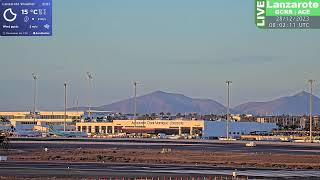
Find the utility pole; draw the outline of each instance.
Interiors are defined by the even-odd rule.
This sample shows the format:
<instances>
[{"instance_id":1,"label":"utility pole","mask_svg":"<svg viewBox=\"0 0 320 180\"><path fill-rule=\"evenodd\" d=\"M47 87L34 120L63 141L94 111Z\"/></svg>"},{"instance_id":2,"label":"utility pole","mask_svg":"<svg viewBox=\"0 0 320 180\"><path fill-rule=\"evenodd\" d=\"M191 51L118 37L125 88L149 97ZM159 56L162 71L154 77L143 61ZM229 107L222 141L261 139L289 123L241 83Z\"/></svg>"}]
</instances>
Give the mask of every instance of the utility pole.
<instances>
[{"instance_id":1,"label":"utility pole","mask_svg":"<svg viewBox=\"0 0 320 180\"><path fill-rule=\"evenodd\" d=\"M232 82L233 81L228 81L230 80L226 81L227 87L227 138L229 141L229 121L230 117L229 119L230 111L230 85Z\"/></svg>"},{"instance_id":2,"label":"utility pole","mask_svg":"<svg viewBox=\"0 0 320 180\"><path fill-rule=\"evenodd\" d=\"M91 108L91 100L92 86L92 80L93 78L92 73L88 72L87 71L87 75L89 82L89 111L88 109L89 117L90 121L92 121Z\"/></svg>"},{"instance_id":3,"label":"utility pole","mask_svg":"<svg viewBox=\"0 0 320 180\"><path fill-rule=\"evenodd\" d=\"M310 84L310 135L309 139L310 137L310 142L312 142L312 127L313 119L312 121L313 117L312 105L313 89L313 83L316 81L314 80L310 80L308 81Z\"/></svg>"},{"instance_id":4,"label":"utility pole","mask_svg":"<svg viewBox=\"0 0 320 180\"><path fill-rule=\"evenodd\" d=\"M37 94L37 83L38 77L36 73L32 73L32 75L34 82L34 92L33 107L33 118L35 124L36 121L36 110Z\"/></svg>"},{"instance_id":5,"label":"utility pole","mask_svg":"<svg viewBox=\"0 0 320 180\"><path fill-rule=\"evenodd\" d=\"M66 125L67 111L67 84L65 81L64 86L64 131L66 131Z\"/></svg>"}]
</instances>

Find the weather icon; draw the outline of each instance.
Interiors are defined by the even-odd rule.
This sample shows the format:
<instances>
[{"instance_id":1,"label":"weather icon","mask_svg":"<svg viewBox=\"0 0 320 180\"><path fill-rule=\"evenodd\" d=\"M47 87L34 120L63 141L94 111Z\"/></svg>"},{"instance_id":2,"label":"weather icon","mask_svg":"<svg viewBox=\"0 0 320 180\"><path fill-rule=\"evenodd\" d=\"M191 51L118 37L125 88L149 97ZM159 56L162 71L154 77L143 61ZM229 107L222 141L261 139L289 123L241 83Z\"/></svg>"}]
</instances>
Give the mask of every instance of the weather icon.
<instances>
[{"instance_id":1,"label":"weather icon","mask_svg":"<svg viewBox=\"0 0 320 180\"><path fill-rule=\"evenodd\" d=\"M4 19L9 22L12 22L16 19L17 15L17 14L13 12L11 8L9 8L5 10L3 14ZM11 15L12 16L14 16L12 18L8 18L8 14L7 16L8 11Z\"/></svg>"},{"instance_id":2,"label":"weather icon","mask_svg":"<svg viewBox=\"0 0 320 180\"><path fill-rule=\"evenodd\" d=\"M50 25L49 24L45 24L44 27L44 28L49 29L50 27Z\"/></svg>"},{"instance_id":3,"label":"weather icon","mask_svg":"<svg viewBox=\"0 0 320 180\"><path fill-rule=\"evenodd\" d=\"M29 17L27 16L24 17L24 22L28 22L29 21Z\"/></svg>"}]
</instances>

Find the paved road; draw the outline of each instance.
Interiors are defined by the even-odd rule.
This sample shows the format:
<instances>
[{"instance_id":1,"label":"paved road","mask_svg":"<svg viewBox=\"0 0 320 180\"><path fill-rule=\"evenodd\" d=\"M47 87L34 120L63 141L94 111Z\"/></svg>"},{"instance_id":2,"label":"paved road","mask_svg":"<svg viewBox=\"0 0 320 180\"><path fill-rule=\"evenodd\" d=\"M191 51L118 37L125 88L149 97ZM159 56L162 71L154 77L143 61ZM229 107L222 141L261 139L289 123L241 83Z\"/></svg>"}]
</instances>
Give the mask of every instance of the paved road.
<instances>
[{"instance_id":1,"label":"paved road","mask_svg":"<svg viewBox=\"0 0 320 180\"><path fill-rule=\"evenodd\" d=\"M236 170L228 168L189 166L156 165L158 166L135 164L114 164L92 163L63 163L41 162L2 162L0 165L0 172L1 176L12 176L37 177L46 176L44 177L52 176L61 177L65 176L78 177L129 177L161 177L165 176L168 177L203 177L223 175L228 176ZM237 169L237 174L241 176L256 177L266 177L273 178L277 177L284 178L294 177L298 179L302 178L307 179L316 179L320 178L320 171L306 170L290 170L268 169L259 169L248 168L244 169Z\"/></svg>"},{"instance_id":2,"label":"paved road","mask_svg":"<svg viewBox=\"0 0 320 180\"><path fill-rule=\"evenodd\" d=\"M289 143L267 142L257 142L257 147L245 147L245 142L240 141L232 142L210 141L203 141L167 140L133 139L103 139L105 140L97 139L96 140L90 139L71 139L66 140L62 139L51 139L47 140L41 139L24 139L23 141L20 139L12 139L10 148L17 149L35 149L47 147L48 148L117 148L150 149L160 149L164 147L173 149L178 150L189 150L200 151L225 152L225 151L232 152L246 152L269 153L277 153L300 154L320 154L320 144L305 144Z\"/></svg>"}]
</instances>

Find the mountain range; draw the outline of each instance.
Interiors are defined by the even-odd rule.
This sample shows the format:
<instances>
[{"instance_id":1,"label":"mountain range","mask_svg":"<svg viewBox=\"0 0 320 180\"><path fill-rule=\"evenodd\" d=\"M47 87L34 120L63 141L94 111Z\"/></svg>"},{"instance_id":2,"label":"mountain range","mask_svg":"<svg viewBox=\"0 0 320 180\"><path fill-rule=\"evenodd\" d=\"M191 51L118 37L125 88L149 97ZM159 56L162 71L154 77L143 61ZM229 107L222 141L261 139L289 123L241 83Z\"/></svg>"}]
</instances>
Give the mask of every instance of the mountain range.
<instances>
[{"instance_id":1,"label":"mountain range","mask_svg":"<svg viewBox=\"0 0 320 180\"><path fill-rule=\"evenodd\" d=\"M161 91L156 91L145 95L137 97L137 111L139 114L169 112L173 114L178 113L186 113L193 112L201 114L225 114L226 110L225 106L215 100L191 98L181 94L169 93ZM304 91L292 96L283 97L264 102L250 102L239 105L231 109L231 113L241 113L259 115L280 115L284 114L295 115L304 115L309 114L309 100L310 94ZM111 111L125 113L134 113L134 98L130 98L125 100L120 101L110 104L91 108L100 111ZM320 114L320 99L313 95L313 100L314 114ZM77 110L87 110L87 107L81 107ZM78 108L71 108L68 110L74 110Z\"/></svg>"},{"instance_id":2,"label":"mountain range","mask_svg":"<svg viewBox=\"0 0 320 180\"><path fill-rule=\"evenodd\" d=\"M157 113L164 112L177 113L192 112L204 114L212 113L217 114L223 114L226 110L225 106L221 104L216 101L208 99L195 99L179 94L169 93L161 91L157 91L138 97L137 98L137 112L140 114L153 113L153 112ZM96 107L91 108L99 111L111 111L125 113L134 113L134 98L130 98L125 100L124 100L107 105ZM85 107L81 107L80 110L84 110L89 109ZM71 108L70 110L75 110L75 108Z\"/></svg>"},{"instance_id":3,"label":"mountain range","mask_svg":"<svg viewBox=\"0 0 320 180\"><path fill-rule=\"evenodd\" d=\"M270 101L262 102L250 102L242 104L233 108L233 111L238 112L259 115L280 115L284 114L293 115L308 115L309 113L310 97L310 93L304 91L299 93L292 96L282 97ZM317 96L313 96L313 114L320 114L320 100Z\"/></svg>"}]
</instances>

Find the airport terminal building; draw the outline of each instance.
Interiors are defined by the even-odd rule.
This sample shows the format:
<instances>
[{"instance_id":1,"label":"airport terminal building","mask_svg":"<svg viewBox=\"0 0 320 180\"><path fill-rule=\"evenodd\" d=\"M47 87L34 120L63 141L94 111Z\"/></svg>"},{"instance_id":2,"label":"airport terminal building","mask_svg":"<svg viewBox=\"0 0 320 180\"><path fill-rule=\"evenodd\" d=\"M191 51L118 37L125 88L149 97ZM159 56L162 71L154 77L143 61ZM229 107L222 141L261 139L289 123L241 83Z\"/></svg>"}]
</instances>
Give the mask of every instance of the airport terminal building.
<instances>
[{"instance_id":1,"label":"airport terminal building","mask_svg":"<svg viewBox=\"0 0 320 180\"><path fill-rule=\"evenodd\" d=\"M66 121L66 126L68 131L74 131L75 129L75 121L79 120L83 117L83 112L66 112L66 116L65 117L65 112L59 111L40 111L33 115L35 113L29 112L0 112L0 117L4 118L9 120L12 126L13 125L16 129L25 130L38 130L43 131L41 130L46 130L48 126L48 124L52 124L56 129L62 130L64 126L64 121Z\"/></svg>"},{"instance_id":2,"label":"airport terminal building","mask_svg":"<svg viewBox=\"0 0 320 180\"><path fill-rule=\"evenodd\" d=\"M108 134L127 133L125 134L139 133L154 134L163 133L169 135L180 135L184 134L193 135L197 135L203 137L226 137L227 121L223 120L219 121L193 120L182 120L176 119L178 120L115 120L108 122L80 122L76 123L76 127L77 131L85 132L92 134ZM274 123L243 122L238 122L231 121L229 124L229 131L230 137L239 137L242 135L246 135L255 132L261 132L266 133L270 132L274 129L276 129L279 127Z\"/></svg>"},{"instance_id":3,"label":"airport terminal building","mask_svg":"<svg viewBox=\"0 0 320 180\"><path fill-rule=\"evenodd\" d=\"M89 135L97 134L98 135L130 134L152 134L156 135L160 133L168 135L190 135L208 138L213 137L227 137L227 121L225 120L214 121L182 119L166 120L161 119L151 120L139 120L129 119L109 120L105 118L98 120L94 115L92 120L86 118L86 112L66 112L66 117L63 112L58 112L40 111L34 117L32 112L0 112L0 117L8 119L16 129L30 131L34 130L43 132L48 131L48 126L49 124L58 130L64 130L64 121L66 121L66 130L69 131L85 132ZM242 135L247 135L254 132L258 132L266 133L270 132L274 129L278 129L278 126L274 123L245 122L237 121L229 121L229 137L239 137Z\"/></svg>"}]
</instances>

